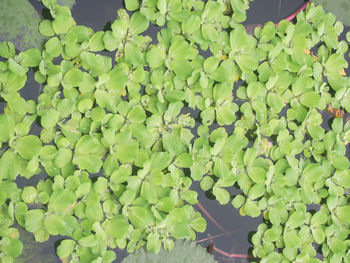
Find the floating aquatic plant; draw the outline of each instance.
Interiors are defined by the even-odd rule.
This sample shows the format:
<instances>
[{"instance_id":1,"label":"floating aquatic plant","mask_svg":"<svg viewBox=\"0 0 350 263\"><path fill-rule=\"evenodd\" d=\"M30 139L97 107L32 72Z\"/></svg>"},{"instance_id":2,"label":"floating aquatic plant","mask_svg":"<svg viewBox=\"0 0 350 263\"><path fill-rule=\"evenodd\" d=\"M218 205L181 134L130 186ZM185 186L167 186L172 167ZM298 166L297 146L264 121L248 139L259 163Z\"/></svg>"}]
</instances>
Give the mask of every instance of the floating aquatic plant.
<instances>
[{"instance_id":1,"label":"floating aquatic plant","mask_svg":"<svg viewBox=\"0 0 350 263\"><path fill-rule=\"evenodd\" d=\"M73 262L112 262L116 257L114 248L126 249L129 254L142 247L153 253L174 249L174 239L196 240L196 232L205 232L206 220L193 207L197 202L197 192L191 190L192 180L199 181L201 188L212 193L221 206L230 203L244 216L258 217L263 213L264 220L251 239L254 246L252 254L263 262L323 262L315 256L318 248L326 262L349 262L350 186L349 161L346 155L350 136L350 125L346 118L350 110L348 65L344 55L348 52L349 33L346 41L338 39L344 28L335 16L312 3L296 16L295 23L283 19L278 25L269 22L249 35L241 23L245 20L250 1L227 0L209 1L189 0L125 1L126 10L120 9L109 30L94 32L91 28L76 24L69 7L57 5L55 0L41 1L50 12L52 19L41 20L38 31L48 39L41 50L33 47L18 53L14 44L8 41L0 43L0 98L6 105L0 116L0 222L0 257L2 262L11 262L22 253L23 246L19 234L13 227L14 222L34 235L35 241L44 242L53 234L67 237L57 247L58 257ZM34 80L41 85L42 91L36 101L23 99L19 93L26 83L28 70L34 70ZM19 176L29 179L40 173L48 175L37 184L20 189L14 181ZM144 34L150 23L163 26L157 36L157 44ZM40 136L30 131L35 122L41 126ZM228 190L236 186L242 191L233 197ZM99 54L103 49L115 53L113 58ZM209 57L200 56L199 49L211 51ZM324 117L327 113L330 119L328 129ZM316 210L309 209L312 204L318 205ZM199 111L198 118L190 111Z\"/></svg>"}]
</instances>

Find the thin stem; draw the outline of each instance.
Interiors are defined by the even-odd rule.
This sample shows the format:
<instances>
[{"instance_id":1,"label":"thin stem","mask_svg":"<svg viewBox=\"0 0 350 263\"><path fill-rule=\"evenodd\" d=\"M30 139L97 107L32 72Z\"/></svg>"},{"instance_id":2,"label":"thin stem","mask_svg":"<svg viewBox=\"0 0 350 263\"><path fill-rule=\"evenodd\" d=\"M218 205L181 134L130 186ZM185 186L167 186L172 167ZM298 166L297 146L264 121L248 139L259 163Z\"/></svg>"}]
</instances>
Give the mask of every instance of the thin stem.
<instances>
[{"instance_id":1,"label":"thin stem","mask_svg":"<svg viewBox=\"0 0 350 263\"><path fill-rule=\"evenodd\" d=\"M244 254L228 253L214 246L214 251L215 251L220 254L227 257L232 258L254 258L250 255Z\"/></svg>"},{"instance_id":2,"label":"thin stem","mask_svg":"<svg viewBox=\"0 0 350 263\"><path fill-rule=\"evenodd\" d=\"M294 19L298 13L304 11L307 6L309 3L308 1L306 2L296 11L287 17L283 19L289 21L290 21ZM275 26L278 26L279 23L276 23Z\"/></svg>"},{"instance_id":3,"label":"thin stem","mask_svg":"<svg viewBox=\"0 0 350 263\"><path fill-rule=\"evenodd\" d=\"M231 232L222 233L214 236L210 236L210 237L199 240L194 241L194 243L200 243L206 241L210 239L214 239L222 236L228 235L234 232L237 232L235 231L229 231Z\"/></svg>"},{"instance_id":4,"label":"thin stem","mask_svg":"<svg viewBox=\"0 0 350 263\"><path fill-rule=\"evenodd\" d=\"M224 232L226 232L226 230L213 218L207 210L203 207L199 201L198 201L197 205L208 218L219 228Z\"/></svg>"}]
</instances>

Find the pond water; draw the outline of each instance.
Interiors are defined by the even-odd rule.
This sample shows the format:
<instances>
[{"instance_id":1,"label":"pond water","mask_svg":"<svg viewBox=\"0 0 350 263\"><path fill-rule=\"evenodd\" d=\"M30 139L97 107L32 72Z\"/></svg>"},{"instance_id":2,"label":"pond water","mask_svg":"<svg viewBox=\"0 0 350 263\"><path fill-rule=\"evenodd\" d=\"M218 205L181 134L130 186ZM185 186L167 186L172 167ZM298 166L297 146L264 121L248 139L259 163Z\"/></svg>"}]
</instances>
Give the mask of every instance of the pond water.
<instances>
[{"instance_id":1,"label":"pond water","mask_svg":"<svg viewBox=\"0 0 350 263\"><path fill-rule=\"evenodd\" d=\"M229 204L221 207L218 202L214 200L210 200L200 188L198 183L194 182L192 188L199 193L198 200L208 212L230 234L213 239L216 247L229 253L247 254L252 246L249 242L249 238L256 228L262 221L261 217L257 218L243 217ZM78 24L89 26L95 30L103 30L108 23L116 18L116 13L119 8L123 8L123 0L78 0L72 11L74 17ZM296 0L292 1L284 0L256 0L251 4L251 8L248 12L248 19L244 24L262 24L268 21L272 21L277 22L281 19L286 17L298 9L305 2L302 0ZM15 262L21 262L25 263L34 262L40 263L41 262L52 263L60 261L55 254L55 247L63 237L51 237L49 241L41 244L37 243L33 244L33 239L31 234L21 231L21 238L25 241L24 254ZM22 95L27 99L32 99L37 98L41 87L31 79L22 91ZM207 220L207 229L205 233L199 233L197 240L205 239L209 235L214 236L222 233L222 229L219 228L202 213ZM17 182L20 187L28 185L34 185L45 175L39 175L29 180L19 178ZM245 259L231 259L215 254L215 258L220 262L249 262ZM155 40L156 34L159 28L152 26L145 32ZM128 255L125 251L117 250L117 260L114 262L121 262L123 258ZM41 13L42 7L40 3L36 0L30 0L34 7ZM38 134L39 128L34 126L31 133ZM210 241L200 242L204 246L208 245ZM196 206L196 211L202 211Z\"/></svg>"}]
</instances>

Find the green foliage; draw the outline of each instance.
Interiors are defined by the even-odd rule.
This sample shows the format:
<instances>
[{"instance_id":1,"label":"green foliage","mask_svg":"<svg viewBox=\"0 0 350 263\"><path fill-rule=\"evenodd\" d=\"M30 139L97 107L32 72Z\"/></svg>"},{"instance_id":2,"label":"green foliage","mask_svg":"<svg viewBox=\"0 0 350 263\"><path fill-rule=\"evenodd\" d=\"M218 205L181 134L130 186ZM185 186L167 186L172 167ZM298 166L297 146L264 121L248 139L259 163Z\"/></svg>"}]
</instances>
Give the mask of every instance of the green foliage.
<instances>
[{"instance_id":1,"label":"green foliage","mask_svg":"<svg viewBox=\"0 0 350 263\"><path fill-rule=\"evenodd\" d=\"M16 1L8 0L3 0L0 4L0 41L10 41L14 43L16 49L23 51L29 48L35 48L41 50L43 43L46 39L38 32L38 27L40 20L40 16L32 6L27 0L20 0Z\"/></svg>"},{"instance_id":2,"label":"green foliage","mask_svg":"<svg viewBox=\"0 0 350 263\"><path fill-rule=\"evenodd\" d=\"M254 35L248 35L241 24L246 18L249 1L126 1L125 6L131 15L121 8L109 31L98 31L76 24L70 9L59 1L43 0L53 19L41 21L38 31L48 38L41 51L33 45L17 54L13 42L0 42L0 98L6 106L0 117L0 182L1 256L11 263L24 249L18 233L11 227L15 222L33 235L36 241L43 242L55 235L70 237L58 244L57 253L62 260L86 262L111 262L117 257L112 249L117 247L131 253L142 247L149 252L136 252L134 257L170 259L193 258L206 261L213 258L189 241L196 239L196 232L204 232L207 224L200 213L194 210L198 194L191 189L192 181L197 180L203 190L211 192L220 205L232 204L242 216L259 217L262 213L264 220L252 238L254 256L264 262L317 262L315 246L319 244L326 262L345 262L349 256L349 160L346 154L350 136L350 123L343 120L344 110L349 111L349 79L346 75L348 42L338 40L344 25L320 7L311 4L297 16L296 23L281 21L277 27L270 21L255 30ZM29 70L34 70L34 80L44 87L36 100L25 100L19 93L26 83ZM42 171L48 176L36 185L19 189L14 181L19 176L29 179ZM151 44L151 38L143 35L151 23L166 27L160 30L157 43ZM34 122L41 126L40 136L32 135L31 128ZM104 50L115 52L114 63L111 58L97 53ZM324 129L324 114L330 115L330 129ZM240 193L232 197L229 189L239 186ZM206 58L200 55L198 47L212 53ZM199 119L188 113L189 109L199 111ZM310 211L306 205L318 205L318 211ZM60 55L63 59L58 65L52 60ZM172 251L175 239L184 239Z\"/></svg>"},{"instance_id":3,"label":"green foliage","mask_svg":"<svg viewBox=\"0 0 350 263\"><path fill-rule=\"evenodd\" d=\"M165 249L161 249L159 253L157 254L145 251L143 248L139 250L125 258L122 262L124 263L149 262L157 263L164 262L165 258L168 263L176 262L192 262L196 263L203 262L208 263L212 262L216 262L213 256L208 253L205 249L199 245L194 244L193 242L181 240L177 240L169 246L173 246L173 250L169 251Z\"/></svg>"},{"instance_id":4,"label":"green foliage","mask_svg":"<svg viewBox=\"0 0 350 263\"><path fill-rule=\"evenodd\" d=\"M344 25L349 26L350 26L350 19L348 15L350 10L350 5L348 1L344 0L335 0L331 1L321 0L312 0L315 4L320 5L323 7L325 11L333 13L337 18L337 20L338 20L344 23Z\"/></svg>"}]
</instances>

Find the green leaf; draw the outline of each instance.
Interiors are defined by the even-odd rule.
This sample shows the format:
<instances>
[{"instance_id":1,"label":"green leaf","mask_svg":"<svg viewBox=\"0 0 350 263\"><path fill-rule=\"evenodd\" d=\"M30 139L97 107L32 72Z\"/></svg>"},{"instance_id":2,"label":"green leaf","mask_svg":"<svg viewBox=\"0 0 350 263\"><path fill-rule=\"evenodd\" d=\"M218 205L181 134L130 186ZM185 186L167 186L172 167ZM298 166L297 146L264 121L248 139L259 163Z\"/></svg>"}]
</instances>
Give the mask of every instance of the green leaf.
<instances>
[{"instance_id":1,"label":"green leaf","mask_svg":"<svg viewBox=\"0 0 350 263\"><path fill-rule=\"evenodd\" d=\"M326 12L329 12L333 14L337 17L337 20L339 20L345 24L343 25L350 26L350 19L348 15L350 10L350 6L348 1L344 0L335 0L331 2L330 2L326 0L311 0L317 5L321 5Z\"/></svg>"},{"instance_id":2,"label":"green leaf","mask_svg":"<svg viewBox=\"0 0 350 263\"><path fill-rule=\"evenodd\" d=\"M75 153L78 154L89 154L104 155L105 151L105 149L97 138L89 135L85 135L81 137L80 138L75 147Z\"/></svg>"},{"instance_id":3,"label":"green leaf","mask_svg":"<svg viewBox=\"0 0 350 263\"><path fill-rule=\"evenodd\" d=\"M151 204L154 204L158 202L158 199L156 189L150 182L146 181L145 180L142 184L141 189L140 196L144 198L146 200Z\"/></svg>"},{"instance_id":4,"label":"green leaf","mask_svg":"<svg viewBox=\"0 0 350 263\"><path fill-rule=\"evenodd\" d=\"M46 216L44 221L44 225L46 229L50 235L58 235L64 233L65 227L65 223L62 217L62 216L55 214L51 214Z\"/></svg>"},{"instance_id":5,"label":"green leaf","mask_svg":"<svg viewBox=\"0 0 350 263\"><path fill-rule=\"evenodd\" d=\"M286 226L292 229L294 229L300 226L305 223L306 218L306 214L304 212L300 211L294 211L289 217L286 223Z\"/></svg>"},{"instance_id":6,"label":"green leaf","mask_svg":"<svg viewBox=\"0 0 350 263\"><path fill-rule=\"evenodd\" d=\"M78 244L82 247L93 247L97 245L98 243L98 241L95 235L91 234L87 236L85 236L79 239Z\"/></svg>"},{"instance_id":7,"label":"green leaf","mask_svg":"<svg viewBox=\"0 0 350 263\"><path fill-rule=\"evenodd\" d=\"M155 68L160 67L164 63L166 55L165 55L164 51L157 46L152 46L150 50L146 53L146 61L149 65L151 68Z\"/></svg>"},{"instance_id":8,"label":"green leaf","mask_svg":"<svg viewBox=\"0 0 350 263\"><path fill-rule=\"evenodd\" d=\"M243 208L246 215L253 217L258 217L261 213L260 209L258 207L257 203L254 201L250 201L252 200L247 199L245 203L242 208Z\"/></svg>"},{"instance_id":9,"label":"green leaf","mask_svg":"<svg viewBox=\"0 0 350 263\"><path fill-rule=\"evenodd\" d=\"M188 153L183 153L176 157L174 164L178 167L183 168L187 168L191 167L193 162L192 157L192 155Z\"/></svg>"},{"instance_id":10,"label":"green leaf","mask_svg":"<svg viewBox=\"0 0 350 263\"><path fill-rule=\"evenodd\" d=\"M10 41L14 43L16 49L23 51L32 48L42 49L43 42L45 38L41 35L38 30L38 26L40 21L40 16L30 3L26 0L20 0L16 1L8 0L4 0L0 2L0 42L5 41Z\"/></svg>"},{"instance_id":11,"label":"green leaf","mask_svg":"<svg viewBox=\"0 0 350 263\"><path fill-rule=\"evenodd\" d=\"M187 202L188 203L193 205L197 203L198 203L197 196L198 198L198 193L195 191L189 190L184 192L183 192L181 196L181 198Z\"/></svg>"},{"instance_id":12,"label":"green leaf","mask_svg":"<svg viewBox=\"0 0 350 263\"><path fill-rule=\"evenodd\" d=\"M264 233L264 242L273 242L277 241L280 237L282 233L281 228L282 227L272 226L271 228L267 229Z\"/></svg>"},{"instance_id":13,"label":"green leaf","mask_svg":"<svg viewBox=\"0 0 350 263\"><path fill-rule=\"evenodd\" d=\"M319 228L314 228L316 229L311 229L312 233L314 239L316 244L322 244L324 242L325 238L325 234L323 229Z\"/></svg>"},{"instance_id":14,"label":"green leaf","mask_svg":"<svg viewBox=\"0 0 350 263\"><path fill-rule=\"evenodd\" d=\"M137 35L138 35L146 31L149 25L149 20L147 20L145 16L139 12L134 12L130 19L130 30L132 34Z\"/></svg>"},{"instance_id":15,"label":"green leaf","mask_svg":"<svg viewBox=\"0 0 350 263\"><path fill-rule=\"evenodd\" d=\"M25 229L30 232L35 232L38 230L39 230L43 223L44 215L44 211L41 209L32 209L34 210L30 210L26 213L24 218L25 222Z\"/></svg>"},{"instance_id":16,"label":"green leaf","mask_svg":"<svg viewBox=\"0 0 350 263\"><path fill-rule=\"evenodd\" d=\"M1 251L7 255L8 256L15 258L21 255L22 253L23 248L23 244L21 240L17 239L14 239L10 238L8 243L3 242L4 244L0 246ZM5 257L2 258L5 259ZM10 262L12 261L7 261Z\"/></svg>"},{"instance_id":17,"label":"green leaf","mask_svg":"<svg viewBox=\"0 0 350 263\"><path fill-rule=\"evenodd\" d=\"M288 248L299 248L301 244L301 241L298 235L296 230L285 230L283 234L283 241L285 242L285 246Z\"/></svg>"},{"instance_id":18,"label":"green leaf","mask_svg":"<svg viewBox=\"0 0 350 263\"><path fill-rule=\"evenodd\" d=\"M79 169L83 170L87 170L90 173L95 174L99 172L103 164L103 163L100 157L96 156L96 154L84 154L80 155L75 155L73 159L73 163L78 165Z\"/></svg>"},{"instance_id":19,"label":"green leaf","mask_svg":"<svg viewBox=\"0 0 350 263\"><path fill-rule=\"evenodd\" d=\"M218 202L222 205L223 205L227 204L230 200L230 193L226 190L220 187L214 186L213 189L213 194Z\"/></svg>"},{"instance_id":20,"label":"green leaf","mask_svg":"<svg viewBox=\"0 0 350 263\"><path fill-rule=\"evenodd\" d=\"M350 163L347 157L345 156L339 156L335 153L333 153L330 155L330 159L331 163L336 169L341 170L345 170L349 168Z\"/></svg>"},{"instance_id":21,"label":"green leaf","mask_svg":"<svg viewBox=\"0 0 350 263\"><path fill-rule=\"evenodd\" d=\"M25 159L29 160L36 156L38 156L41 148L42 144L39 138L33 135L27 135L17 140L15 145L15 149L20 155L23 159Z\"/></svg>"},{"instance_id":22,"label":"green leaf","mask_svg":"<svg viewBox=\"0 0 350 263\"><path fill-rule=\"evenodd\" d=\"M186 20L182 22L182 29L185 34L192 34L200 30L201 20L201 19L198 15L194 14L192 14L189 19Z\"/></svg>"},{"instance_id":23,"label":"green leaf","mask_svg":"<svg viewBox=\"0 0 350 263\"><path fill-rule=\"evenodd\" d=\"M55 18L52 22L52 26L56 34L59 35L66 34L70 29L76 25L76 23L74 19L70 15L64 14L59 14L59 15L55 17Z\"/></svg>"},{"instance_id":24,"label":"green leaf","mask_svg":"<svg viewBox=\"0 0 350 263\"><path fill-rule=\"evenodd\" d=\"M216 262L213 255L207 252L205 248L191 241L187 240L175 240L175 245L171 242L167 241L173 241L169 239L164 241L164 245L165 249L161 248L158 254L151 252L146 252L144 248L139 249L127 257L122 261L125 263L148 262L162 262L166 259L170 259L168 261L172 259L177 262L199 262L212 263ZM166 246L167 243L173 244L172 245Z\"/></svg>"},{"instance_id":25,"label":"green leaf","mask_svg":"<svg viewBox=\"0 0 350 263\"><path fill-rule=\"evenodd\" d=\"M128 120L129 120L133 123L138 123L136 124L143 123L146 118L146 114L144 110L141 106L137 105L138 106L132 107L132 108L128 114L127 116Z\"/></svg>"},{"instance_id":26,"label":"green leaf","mask_svg":"<svg viewBox=\"0 0 350 263\"><path fill-rule=\"evenodd\" d=\"M31 186L25 186L23 190L21 196L21 197L24 202L28 204L30 203L34 203L34 202L38 195L38 192L35 187Z\"/></svg>"},{"instance_id":27,"label":"green leaf","mask_svg":"<svg viewBox=\"0 0 350 263\"><path fill-rule=\"evenodd\" d=\"M319 94L318 94L314 91L304 92L300 97L300 103L305 106L311 108L313 108L318 107L321 98Z\"/></svg>"},{"instance_id":28,"label":"green leaf","mask_svg":"<svg viewBox=\"0 0 350 263\"><path fill-rule=\"evenodd\" d=\"M71 162L73 153L72 154L72 150L65 148L60 148L58 151L57 156L55 158L55 165L60 168L64 168L63 167Z\"/></svg>"},{"instance_id":29,"label":"green leaf","mask_svg":"<svg viewBox=\"0 0 350 263\"><path fill-rule=\"evenodd\" d=\"M22 66L29 67L37 67L39 64L42 58L41 59L41 54L39 50L32 48L20 53L18 56L19 62Z\"/></svg>"},{"instance_id":30,"label":"green leaf","mask_svg":"<svg viewBox=\"0 0 350 263\"><path fill-rule=\"evenodd\" d=\"M186 151L186 150L185 146L181 144L179 137L173 134L164 134L162 140L164 149L173 155L178 155Z\"/></svg>"},{"instance_id":31,"label":"green leaf","mask_svg":"<svg viewBox=\"0 0 350 263\"><path fill-rule=\"evenodd\" d=\"M344 170L342 171L336 171L333 177L333 180L339 185L345 188L350 188L350 175L348 170Z\"/></svg>"},{"instance_id":32,"label":"green leaf","mask_svg":"<svg viewBox=\"0 0 350 263\"><path fill-rule=\"evenodd\" d=\"M16 52L14 44L11 42L7 42L3 41L5 42L0 42L0 56L5 58L8 59L13 57L14 55L15 57Z\"/></svg>"},{"instance_id":33,"label":"green leaf","mask_svg":"<svg viewBox=\"0 0 350 263\"><path fill-rule=\"evenodd\" d=\"M128 142L126 142L118 145L116 150L116 154L117 154L119 160L124 163L131 162L135 161L137 157L139 149L139 145L137 141L135 140L131 140Z\"/></svg>"},{"instance_id":34,"label":"green leaf","mask_svg":"<svg viewBox=\"0 0 350 263\"><path fill-rule=\"evenodd\" d=\"M0 121L1 125L0 134L0 142L6 142L14 135L15 129L15 122L11 115L7 114L0 114Z\"/></svg>"},{"instance_id":35,"label":"green leaf","mask_svg":"<svg viewBox=\"0 0 350 263\"><path fill-rule=\"evenodd\" d=\"M345 223L350 224L350 206L348 205L344 206L340 206L336 208L336 213L340 220Z\"/></svg>"},{"instance_id":36,"label":"green leaf","mask_svg":"<svg viewBox=\"0 0 350 263\"><path fill-rule=\"evenodd\" d=\"M131 223L137 228L144 228L148 226L149 225L153 224L153 220L151 216L149 211L145 208L140 206L133 206L131 207L130 208L129 214L128 216Z\"/></svg>"},{"instance_id":37,"label":"green leaf","mask_svg":"<svg viewBox=\"0 0 350 263\"><path fill-rule=\"evenodd\" d=\"M240 51L246 47L246 43L248 42L248 36L244 27L240 25L236 27L230 32L230 42L231 50L234 52Z\"/></svg>"},{"instance_id":38,"label":"green leaf","mask_svg":"<svg viewBox=\"0 0 350 263\"><path fill-rule=\"evenodd\" d=\"M180 60L185 60L193 58L196 54L196 50L195 50L191 47L189 45L185 40L181 39L177 40L175 40L171 45L169 49L169 56L171 59Z\"/></svg>"},{"instance_id":39,"label":"green leaf","mask_svg":"<svg viewBox=\"0 0 350 263\"><path fill-rule=\"evenodd\" d=\"M50 199L48 205L48 209L57 213L66 213L68 208L72 205L77 198L70 190L66 189L62 190L63 189L57 189L55 190L54 190L50 197Z\"/></svg>"},{"instance_id":40,"label":"green leaf","mask_svg":"<svg viewBox=\"0 0 350 263\"><path fill-rule=\"evenodd\" d=\"M324 210L320 210L313 215L311 219L311 226L313 227L317 227L326 223L328 218L328 214Z\"/></svg>"},{"instance_id":41,"label":"green leaf","mask_svg":"<svg viewBox=\"0 0 350 263\"><path fill-rule=\"evenodd\" d=\"M254 200L258 198L259 198L265 194L265 185L261 183L260 184L256 184L252 186L252 189L251 187L248 193L248 198L252 200Z\"/></svg>"},{"instance_id":42,"label":"green leaf","mask_svg":"<svg viewBox=\"0 0 350 263\"><path fill-rule=\"evenodd\" d=\"M70 69L64 76L63 81L66 84L68 84L72 86L73 87L77 87L82 84L84 79L83 72L77 68L73 67L75 68Z\"/></svg>"},{"instance_id":43,"label":"green leaf","mask_svg":"<svg viewBox=\"0 0 350 263\"><path fill-rule=\"evenodd\" d=\"M256 58L252 55L245 55L241 54L243 55L238 55L236 58L237 63L241 69L243 73L248 73L253 71L257 69L259 64Z\"/></svg>"},{"instance_id":44,"label":"green leaf","mask_svg":"<svg viewBox=\"0 0 350 263\"><path fill-rule=\"evenodd\" d=\"M21 161L19 157L16 153L11 150L7 150L1 157L0 162L0 169L1 173L0 175L0 179L5 179L14 180L17 176L19 173L21 169Z\"/></svg>"},{"instance_id":45,"label":"green leaf","mask_svg":"<svg viewBox=\"0 0 350 263\"><path fill-rule=\"evenodd\" d=\"M233 198L232 202L232 206L237 209L241 207L245 202L245 197L242 195L237 195Z\"/></svg>"},{"instance_id":46,"label":"green leaf","mask_svg":"<svg viewBox=\"0 0 350 263\"><path fill-rule=\"evenodd\" d=\"M219 125L231 125L236 119L235 113L236 111L233 106L234 104L230 107L230 106L223 105L216 108L216 119Z\"/></svg>"},{"instance_id":47,"label":"green leaf","mask_svg":"<svg viewBox=\"0 0 350 263\"><path fill-rule=\"evenodd\" d=\"M76 241L67 239L64 239L57 248L57 253L58 257L62 259L66 258L70 256L74 250L76 245Z\"/></svg>"},{"instance_id":48,"label":"green leaf","mask_svg":"<svg viewBox=\"0 0 350 263\"><path fill-rule=\"evenodd\" d=\"M45 44L45 51L50 57L54 58L60 56L62 52L62 45L58 37L52 37L54 38L50 38Z\"/></svg>"},{"instance_id":49,"label":"green leaf","mask_svg":"<svg viewBox=\"0 0 350 263\"><path fill-rule=\"evenodd\" d=\"M144 64L144 58L145 56L141 49L134 44L128 42L125 46L125 59L127 63L136 66L140 66Z\"/></svg>"},{"instance_id":50,"label":"green leaf","mask_svg":"<svg viewBox=\"0 0 350 263\"><path fill-rule=\"evenodd\" d=\"M320 164L314 163L315 164L310 164L307 166L305 168L302 173L302 175L305 179L306 181L311 183L319 181L323 176L324 169Z\"/></svg>"},{"instance_id":51,"label":"green leaf","mask_svg":"<svg viewBox=\"0 0 350 263\"><path fill-rule=\"evenodd\" d=\"M59 118L59 112L53 109L48 109L50 110L45 111L43 115L42 114L40 121L41 119L41 126L48 129L50 128L54 128L58 122Z\"/></svg>"},{"instance_id":52,"label":"green leaf","mask_svg":"<svg viewBox=\"0 0 350 263\"><path fill-rule=\"evenodd\" d=\"M125 0L125 5L127 10L131 11L135 11L135 10L139 9L140 6L139 1L140 0Z\"/></svg>"}]
</instances>

